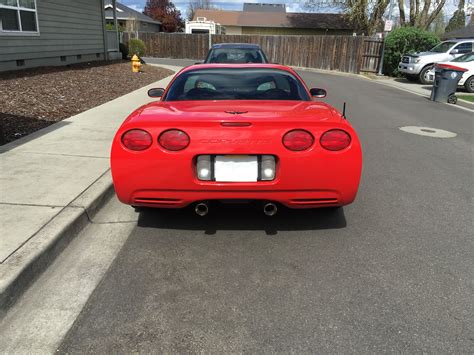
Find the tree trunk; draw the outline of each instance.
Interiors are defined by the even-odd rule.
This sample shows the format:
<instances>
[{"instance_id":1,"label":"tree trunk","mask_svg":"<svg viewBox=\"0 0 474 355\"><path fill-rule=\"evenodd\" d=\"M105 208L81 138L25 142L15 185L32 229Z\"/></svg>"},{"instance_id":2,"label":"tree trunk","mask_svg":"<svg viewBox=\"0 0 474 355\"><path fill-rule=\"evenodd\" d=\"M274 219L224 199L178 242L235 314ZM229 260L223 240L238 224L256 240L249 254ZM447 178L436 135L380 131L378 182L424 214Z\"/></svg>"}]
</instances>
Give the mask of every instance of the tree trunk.
<instances>
[{"instance_id":1,"label":"tree trunk","mask_svg":"<svg viewBox=\"0 0 474 355\"><path fill-rule=\"evenodd\" d=\"M419 16L418 21L418 27L425 29L427 28L426 24L427 24L428 17L428 13L431 5L431 0L425 0L423 8Z\"/></svg>"},{"instance_id":2,"label":"tree trunk","mask_svg":"<svg viewBox=\"0 0 474 355\"><path fill-rule=\"evenodd\" d=\"M405 15L405 4L404 0L400 0L398 1L399 9L400 25L403 26L404 26L406 22Z\"/></svg>"},{"instance_id":3,"label":"tree trunk","mask_svg":"<svg viewBox=\"0 0 474 355\"><path fill-rule=\"evenodd\" d=\"M408 0L409 2L409 17L410 15L409 24L412 26L416 25L415 24L415 18L416 20L415 11L415 4L414 0Z\"/></svg>"},{"instance_id":4,"label":"tree trunk","mask_svg":"<svg viewBox=\"0 0 474 355\"><path fill-rule=\"evenodd\" d=\"M446 0L440 0L440 1L433 12L431 14L426 20L424 25L423 29L427 30L431 24L442 10L443 9L446 2ZM465 2L462 0L461 0L461 1Z\"/></svg>"},{"instance_id":5,"label":"tree trunk","mask_svg":"<svg viewBox=\"0 0 474 355\"><path fill-rule=\"evenodd\" d=\"M368 27L367 30L369 35L373 34L377 31L377 27L381 24L383 16L389 3L389 0L377 0L377 3L376 3L371 16L368 23Z\"/></svg>"}]
</instances>

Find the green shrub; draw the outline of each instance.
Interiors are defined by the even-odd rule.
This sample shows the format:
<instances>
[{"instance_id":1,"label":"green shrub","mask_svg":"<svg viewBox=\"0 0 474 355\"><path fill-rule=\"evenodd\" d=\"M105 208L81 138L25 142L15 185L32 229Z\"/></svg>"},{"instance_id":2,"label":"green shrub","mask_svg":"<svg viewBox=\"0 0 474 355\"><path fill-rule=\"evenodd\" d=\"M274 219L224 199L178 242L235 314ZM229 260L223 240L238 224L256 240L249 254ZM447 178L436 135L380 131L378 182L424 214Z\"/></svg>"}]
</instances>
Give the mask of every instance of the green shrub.
<instances>
[{"instance_id":1,"label":"green shrub","mask_svg":"<svg viewBox=\"0 0 474 355\"><path fill-rule=\"evenodd\" d=\"M128 49L130 56L137 55L140 57L142 57L145 53L145 49L146 49L145 45L143 41L139 39L130 39L128 43Z\"/></svg>"},{"instance_id":2,"label":"green shrub","mask_svg":"<svg viewBox=\"0 0 474 355\"><path fill-rule=\"evenodd\" d=\"M395 76L399 76L398 65L401 59L404 54L428 50L440 42L439 38L434 34L414 27L402 27L392 31L386 38L385 43L384 68L384 73L390 75Z\"/></svg>"},{"instance_id":3,"label":"green shrub","mask_svg":"<svg viewBox=\"0 0 474 355\"><path fill-rule=\"evenodd\" d=\"M110 31L114 31L115 29L115 28L114 24L110 23L107 23L105 27L106 27L106 30ZM125 28L119 25L118 24L118 28L117 28L119 32L124 32L125 30Z\"/></svg>"}]
</instances>

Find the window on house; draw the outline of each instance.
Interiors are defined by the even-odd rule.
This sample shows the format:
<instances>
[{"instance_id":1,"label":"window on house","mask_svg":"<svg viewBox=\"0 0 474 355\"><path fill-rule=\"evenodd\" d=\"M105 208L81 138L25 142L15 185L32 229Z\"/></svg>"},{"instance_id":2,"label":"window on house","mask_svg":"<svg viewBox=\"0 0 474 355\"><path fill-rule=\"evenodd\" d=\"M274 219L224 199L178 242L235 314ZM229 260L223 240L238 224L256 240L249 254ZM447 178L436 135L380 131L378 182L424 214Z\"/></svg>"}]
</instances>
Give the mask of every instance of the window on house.
<instances>
[{"instance_id":1,"label":"window on house","mask_svg":"<svg viewBox=\"0 0 474 355\"><path fill-rule=\"evenodd\" d=\"M38 32L37 19L36 0L0 0L0 33L13 33L17 32L36 33Z\"/></svg>"}]
</instances>

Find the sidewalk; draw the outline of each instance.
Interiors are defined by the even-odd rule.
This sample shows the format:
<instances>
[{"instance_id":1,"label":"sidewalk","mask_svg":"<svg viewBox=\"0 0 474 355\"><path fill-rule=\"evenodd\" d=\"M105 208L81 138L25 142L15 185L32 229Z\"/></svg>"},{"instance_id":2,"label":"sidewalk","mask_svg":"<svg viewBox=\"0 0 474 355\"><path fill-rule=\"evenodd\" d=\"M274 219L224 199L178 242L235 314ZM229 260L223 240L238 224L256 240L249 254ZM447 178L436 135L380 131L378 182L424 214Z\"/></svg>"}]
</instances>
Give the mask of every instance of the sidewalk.
<instances>
[{"instance_id":1,"label":"sidewalk","mask_svg":"<svg viewBox=\"0 0 474 355\"><path fill-rule=\"evenodd\" d=\"M415 82L411 82L403 78L399 78L385 77L387 76L379 77L374 75L369 78L381 84L393 87L398 89L416 94L425 97L429 98L431 95L432 85L423 85L419 83ZM469 109L474 110L474 104L470 102L464 100L458 99L457 105ZM463 91L457 91L456 95L470 95L468 96L474 95Z\"/></svg>"},{"instance_id":2,"label":"sidewalk","mask_svg":"<svg viewBox=\"0 0 474 355\"><path fill-rule=\"evenodd\" d=\"M43 129L19 140L0 147L0 223L1 227L0 250L0 316L28 285L87 223L101 206L113 193L109 164L109 152L114 134L126 116L138 107L153 100L147 96L147 91L153 87L165 87L172 78L168 77L160 81ZM180 67L162 65L176 72Z\"/></svg>"}]
</instances>

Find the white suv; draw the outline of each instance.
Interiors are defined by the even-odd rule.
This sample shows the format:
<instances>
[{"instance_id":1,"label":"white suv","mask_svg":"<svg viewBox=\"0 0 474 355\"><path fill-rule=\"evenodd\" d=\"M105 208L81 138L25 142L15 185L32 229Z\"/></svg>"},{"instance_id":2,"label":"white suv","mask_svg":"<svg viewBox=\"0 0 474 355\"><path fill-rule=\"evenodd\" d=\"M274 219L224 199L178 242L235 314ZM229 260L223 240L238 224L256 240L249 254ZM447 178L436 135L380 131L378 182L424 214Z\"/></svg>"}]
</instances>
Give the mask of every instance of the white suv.
<instances>
[{"instance_id":1,"label":"white suv","mask_svg":"<svg viewBox=\"0 0 474 355\"><path fill-rule=\"evenodd\" d=\"M423 84L430 84L432 81L429 76L429 72L435 63L443 61L449 61L462 55L473 51L474 39L457 39L442 42L426 52L419 52L417 53L404 55L399 65L399 71L404 74L407 79L413 81L418 79Z\"/></svg>"}]
</instances>

